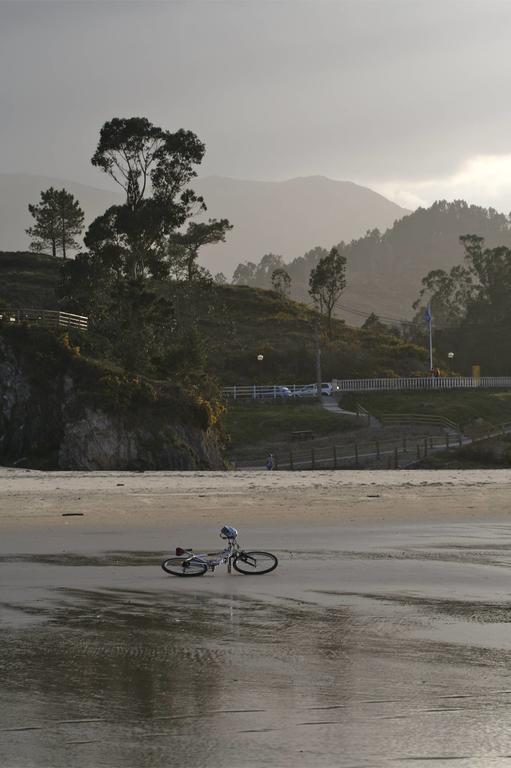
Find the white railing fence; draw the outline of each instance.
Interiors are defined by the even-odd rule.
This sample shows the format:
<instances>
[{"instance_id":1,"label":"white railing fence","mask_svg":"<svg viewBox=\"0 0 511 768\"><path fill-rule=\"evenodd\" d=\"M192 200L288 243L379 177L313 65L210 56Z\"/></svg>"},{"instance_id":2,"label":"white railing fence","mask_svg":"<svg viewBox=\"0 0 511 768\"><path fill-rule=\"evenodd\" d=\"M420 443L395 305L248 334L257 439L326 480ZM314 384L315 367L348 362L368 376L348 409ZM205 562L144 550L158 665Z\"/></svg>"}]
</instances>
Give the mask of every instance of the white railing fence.
<instances>
[{"instance_id":1,"label":"white railing fence","mask_svg":"<svg viewBox=\"0 0 511 768\"><path fill-rule=\"evenodd\" d=\"M338 392L362 391L432 390L442 390L472 388L511 388L511 376L485 377L444 376L446 377L414 377L355 379L337 379L337 388Z\"/></svg>"},{"instance_id":2,"label":"white railing fence","mask_svg":"<svg viewBox=\"0 0 511 768\"><path fill-rule=\"evenodd\" d=\"M336 379L333 384L333 394L345 392L371 392L417 390L447 390L481 388L511 388L511 376L487 377L476 377L447 376L443 377L410 377L388 378L348 379ZM314 386L308 383L287 385L236 385L223 387L222 394L226 399L235 400L249 400L264 399L282 400L292 397L304 396L303 390ZM314 392L310 392L310 397L314 397Z\"/></svg>"},{"instance_id":3,"label":"white railing fence","mask_svg":"<svg viewBox=\"0 0 511 768\"><path fill-rule=\"evenodd\" d=\"M227 399L238 400L275 399L284 400L294 396L307 397L307 394L303 395L303 390L314 385L306 384L292 384L288 385L240 385L226 386L222 388L222 394ZM310 398L314 397L314 393L310 392Z\"/></svg>"}]
</instances>

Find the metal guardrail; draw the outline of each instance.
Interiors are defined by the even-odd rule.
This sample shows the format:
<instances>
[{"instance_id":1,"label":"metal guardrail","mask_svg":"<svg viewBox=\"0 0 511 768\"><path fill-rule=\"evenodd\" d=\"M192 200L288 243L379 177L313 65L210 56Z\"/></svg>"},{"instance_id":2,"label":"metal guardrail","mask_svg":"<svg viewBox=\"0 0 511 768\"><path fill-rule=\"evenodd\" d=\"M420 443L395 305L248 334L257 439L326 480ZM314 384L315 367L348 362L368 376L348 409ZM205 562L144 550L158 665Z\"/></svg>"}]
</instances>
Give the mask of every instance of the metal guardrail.
<instances>
[{"instance_id":1,"label":"metal guardrail","mask_svg":"<svg viewBox=\"0 0 511 768\"><path fill-rule=\"evenodd\" d=\"M61 327L78 329L84 331L88 331L88 317L70 313L54 310L24 309L14 309L12 310L6 310L0 313L0 322L9 323L39 325L47 327Z\"/></svg>"}]
</instances>

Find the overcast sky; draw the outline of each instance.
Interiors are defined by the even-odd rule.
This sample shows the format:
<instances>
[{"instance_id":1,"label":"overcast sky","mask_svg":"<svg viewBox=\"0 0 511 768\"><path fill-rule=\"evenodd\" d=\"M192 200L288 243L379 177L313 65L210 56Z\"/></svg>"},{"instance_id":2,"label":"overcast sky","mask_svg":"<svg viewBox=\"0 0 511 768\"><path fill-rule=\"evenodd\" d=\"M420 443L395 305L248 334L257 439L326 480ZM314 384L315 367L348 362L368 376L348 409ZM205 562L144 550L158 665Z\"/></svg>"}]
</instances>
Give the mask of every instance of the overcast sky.
<instances>
[{"instance_id":1,"label":"overcast sky","mask_svg":"<svg viewBox=\"0 0 511 768\"><path fill-rule=\"evenodd\" d=\"M0 0L0 172L38 173L105 187L107 179L89 165L101 125L111 117L141 115L172 131L181 127L196 131L208 150L200 173L270 181L316 174L364 184L409 207L455 197L511 211L511 2L505 0L269 0L96 1Z\"/></svg>"}]
</instances>

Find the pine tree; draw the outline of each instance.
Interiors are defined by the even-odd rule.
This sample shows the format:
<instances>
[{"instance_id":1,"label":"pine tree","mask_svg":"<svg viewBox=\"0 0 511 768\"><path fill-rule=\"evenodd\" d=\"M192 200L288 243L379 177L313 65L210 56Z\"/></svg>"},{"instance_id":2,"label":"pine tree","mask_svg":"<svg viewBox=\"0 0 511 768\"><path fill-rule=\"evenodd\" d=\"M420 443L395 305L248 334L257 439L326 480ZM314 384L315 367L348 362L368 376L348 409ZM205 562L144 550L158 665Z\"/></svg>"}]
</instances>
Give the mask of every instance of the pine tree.
<instances>
[{"instance_id":1,"label":"pine tree","mask_svg":"<svg viewBox=\"0 0 511 768\"><path fill-rule=\"evenodd\" d=\"M63 189L58 190L51 187L47 190L41 192L41 202L36 205L28 205L29 211L35 220L35 224L25 231L33 240L30 247L38 252L51 247L52 255L56 256L59 250L62 254L62 258L66 259L68 249L75 249L79 246L76 238L83 231L84 221L84 214L79 204L72 194Z\"/></svg>"}]
</instances>

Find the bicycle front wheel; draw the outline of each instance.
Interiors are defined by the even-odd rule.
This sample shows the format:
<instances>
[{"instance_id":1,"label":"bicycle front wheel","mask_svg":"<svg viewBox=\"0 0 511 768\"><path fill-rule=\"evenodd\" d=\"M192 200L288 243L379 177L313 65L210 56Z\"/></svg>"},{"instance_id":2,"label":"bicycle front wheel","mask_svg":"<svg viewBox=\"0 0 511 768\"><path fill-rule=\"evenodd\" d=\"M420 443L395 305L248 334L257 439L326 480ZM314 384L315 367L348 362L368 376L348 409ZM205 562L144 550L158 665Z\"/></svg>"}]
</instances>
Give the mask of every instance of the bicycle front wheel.
<instances>
[{"instance_id":1,"label":"bicycle front wheel","mask_svg":"<svg viewBox=\"0 0 511 768\"><path fill-rule=\"evenodd\" d=\"M181 577L190 576L201 576L205 574L207 570L207 565L199 561L185 559L182 557L174 557L166 559L162 562L161 566L164 571L170 574Z\"/></svg>"},{"instance_id":2,"label":"bicycle front wheel","mask_svg":"<svg viewBox=\"0 0 511 768\"><path fill-rule=\"evenodd\" d=\"M278 559L271 553L259 551L241 551L233 561L233 566L235 570L245 575L260 575L268 573L274 570L278 564Z\"/></svg>"}]
</instances>

